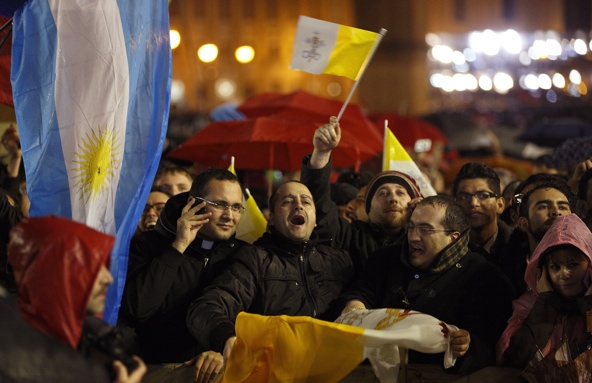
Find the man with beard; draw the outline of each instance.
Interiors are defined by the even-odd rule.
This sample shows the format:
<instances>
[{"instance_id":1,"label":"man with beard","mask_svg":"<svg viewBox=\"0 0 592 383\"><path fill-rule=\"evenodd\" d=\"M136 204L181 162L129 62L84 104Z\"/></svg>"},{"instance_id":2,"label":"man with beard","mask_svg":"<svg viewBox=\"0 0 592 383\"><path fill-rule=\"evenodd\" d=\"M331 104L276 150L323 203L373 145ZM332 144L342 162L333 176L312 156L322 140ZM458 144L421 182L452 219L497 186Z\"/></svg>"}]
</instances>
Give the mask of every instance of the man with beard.
<instances>
[{"instance_id":1,"label":"man with beard","mask_svg":"<svg viewBox=\"0 0 592 383\"><path fill-rule=\"evenodd\" d=\"M559 183L543 183L535 187L527 193L521 197L519 209L518 228L527 234L530 248L531 255L551 225L557 218L571 213L571 209L569 199L570 193L568 189Z\"/></svg>"},{"instance_id":2,"label":"man with beard","mask_svg":"<svg viewBox=\"0 0 592 383\"><path fill-rule=\"evenodd\" d=\"M471 252L468 246L470 228L463 210L452 198L445 196L430 196L418 202L409 220L406 244L378 249L368 260L367 267L362 275L340 299L345 303L344 312L360 309L397 308L415 310L431 315L447 323L455 325L461 329L450 333L450 345L454 356L458 357L455 366L447 371L453 373L470 372L495 363L494 346L502 332L511 313L512 287L506 276L500 270L478 253ZM442 354L429 354L409 351L409 363L442 364Z\"/></svg>"},{"instance_id":3,"label":"man with beard","mask_svg":"<svg viewBox=\"0 0 592 383\"><path fill-rule=\"evenodd\" d=\"M356 220L351 223L340 217L337 207L330 197L331 151L338 146L341 136L340 126L335 117L331 117L331 122L316 129L313 139L313 153L304 157L302 166L301 179L311 192L315 202L319 235L333 241L333 246L347 250L351 256L357 273L362 271L367 257L376 250L385 246L405 242L405 226L408 221L413 200L422 197L420 190L414 179L407 174L396 171L385 171L375 176L368 185L364 206L368 217L367 222Z\"/></svg>"},{"instance_id":4,"label":"man with beard","mask_svg":"<svg viewBox=\"0 0 592 383\"><path fill-rule=\"evenodd\" d=\"M268 316L279 315L306 316L332 320L339 314L330 310L331 304L353 278L353 266L350 258L345 251L324 245L313 231L316 225L315 205L311 193L305 185L296 181L290 181L280 186L269 200L270 213L269 230L251 247L243 247L231 263L190 307L187 316L187 325L198 343L216 352L223 352L226 358L236 340L234 323L238 314L242 311Z\"/></svg>"},{"instance_id":5,"label":"man with beard","mask_svg":"<svg viewBox=\"0 0 592 383\"><path fill-rule=\"evenodd\" d=\"M146 362L154 365L167 364L168 370L184 362L195 364L196 374L204 369L215 368L222 365L222 355L200 349L185 326L186 313L190 303L200 295L205 287L227 266L227 261L246 243L235 238L236 228L244 212L242 188L237 177L227 169L209 168L196 176L189 192L178 194L167 201L154 228L132 238L126 284L121 305L120 322L134 328L137 334L139 353ZM148 383L153 375L152 368L144 380ZM154 367L155 374L159 371Z\"/></svg>"}]
</instances>

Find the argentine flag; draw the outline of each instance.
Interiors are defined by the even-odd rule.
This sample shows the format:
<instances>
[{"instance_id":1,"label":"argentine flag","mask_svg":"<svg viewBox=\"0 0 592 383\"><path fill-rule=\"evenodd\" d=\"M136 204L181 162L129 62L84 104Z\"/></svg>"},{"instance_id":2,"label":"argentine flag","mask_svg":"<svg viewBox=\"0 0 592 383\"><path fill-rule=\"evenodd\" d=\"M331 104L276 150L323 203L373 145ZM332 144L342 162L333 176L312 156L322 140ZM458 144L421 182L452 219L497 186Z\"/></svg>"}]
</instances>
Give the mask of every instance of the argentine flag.
<instances>
[{"instance_id":1,"label":"argentine flag","mask_svg":"<svg viewBox=\"0 0 592 383\"><path fill-rule=\"evenodd\" d=\"M31 201L30 216L56 215L73 219L117 238L111 255L111 270L115 282L109 290L104 318L111 323L115 323L125 281L129 243L148 195L160 159L168 119L171 73L168 4L167 0L37 0L27 2L14 16L11 82L27 180L28 195Z\"/></svg>"}]
</instances>

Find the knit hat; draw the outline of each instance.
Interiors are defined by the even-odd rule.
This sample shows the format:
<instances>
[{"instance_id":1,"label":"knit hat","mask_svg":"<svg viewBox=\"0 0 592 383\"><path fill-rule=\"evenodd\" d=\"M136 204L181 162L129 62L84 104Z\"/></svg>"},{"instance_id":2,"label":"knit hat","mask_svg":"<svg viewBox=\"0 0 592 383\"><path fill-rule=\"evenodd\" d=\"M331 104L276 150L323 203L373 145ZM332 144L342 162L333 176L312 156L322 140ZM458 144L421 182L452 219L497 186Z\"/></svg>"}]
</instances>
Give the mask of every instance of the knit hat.
<instances>
[{"instance_id":1,"label":"knit hat","mask_svg":"<svg viewBox=\"0 0 592 383\"><path fill-rule=\"evenodd\" d=\"M380 173L370 182L366 196L366 212L369 213L372 199L378 188L385 183L392 183L400 185L404 187L412 199L420 197L423 197L419 187L414 179L407 174L396 171L386 171L381 173Z\"/></svg>"}]
</instances>

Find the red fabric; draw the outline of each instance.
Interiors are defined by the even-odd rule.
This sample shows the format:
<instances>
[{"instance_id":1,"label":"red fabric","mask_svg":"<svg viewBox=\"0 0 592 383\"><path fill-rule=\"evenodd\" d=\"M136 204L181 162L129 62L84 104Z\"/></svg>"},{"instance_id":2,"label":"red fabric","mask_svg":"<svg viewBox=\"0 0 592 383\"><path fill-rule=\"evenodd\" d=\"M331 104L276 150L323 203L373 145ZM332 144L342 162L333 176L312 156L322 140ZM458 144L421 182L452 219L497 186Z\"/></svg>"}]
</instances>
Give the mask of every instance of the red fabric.
<instances>
[{"instance_id":1,"label":"red fabric","mask_svg":"<svg viewBox=\"0 0 592 383\"><path fill-rule=\"evenodd\" d=\"M99 232L84 225L64 218L50 216L39 218L30 218L20 223L11 231L8 252L9 261L12 265L19 292L19 307L26 320L39 329L64 341L74 348L79 342L87 306L94 284L102 265L108 265L110 254L115 238Z\"/></svg>"},{"instance_id":2,"label":"red fabric","mask_svg":"<svg viewBox=\"0 0 592 383\"><path fill-rule=\"evenodd\" d=\"M0 50L0 103L13 107L14 105L12 95L12 89L10 79L11 57L11 48L12 36L9 36L5 43ZM0 26L3 26L10 18L0 16ZM2 40L11 27L9 27L0 34L0 40Z\"/></svg>"},{"instance_id":3,"label":"red fabric","mask_svg":"<svg viewBox=\"0 0 592 383\"><path fill-rule=\"evenodd\" d=\"M574 213L569 215L557 218L534 251L525 273L525 280L532 291L525 293L513 302L513 313L508 322L508 326L502 335L497 345L497 360L501 363L503 354L508 347L512 336L519 330L535 304L538 294L536 287L537 268L541 257L550 247L561 245L573 245L582 251L592 263L592 234L582 220ZM558 347L563 339L580 339L585 332L585 325L582 320L571 317L559 317L548 342L542 350L543 355L547 356L550 352Z\"/></svg>"}]
</instances>

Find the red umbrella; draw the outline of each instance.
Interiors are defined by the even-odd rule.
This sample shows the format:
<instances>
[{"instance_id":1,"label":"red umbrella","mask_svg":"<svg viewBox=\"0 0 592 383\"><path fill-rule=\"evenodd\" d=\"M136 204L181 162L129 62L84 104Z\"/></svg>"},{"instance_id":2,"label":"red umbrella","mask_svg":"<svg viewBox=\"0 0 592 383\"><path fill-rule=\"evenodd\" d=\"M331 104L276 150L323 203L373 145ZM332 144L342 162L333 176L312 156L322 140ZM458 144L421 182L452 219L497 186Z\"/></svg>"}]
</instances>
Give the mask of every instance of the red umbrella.
<instances>
[{"instance_id":1,"label":"red umbrella","mask_svg":"<svg viewBox=\"0 0 592 383\"><path fill-rule=\"evenodd\" d=\"M321 97L302 91L298 91L288 94L264 93L252 97L239 106L238 110L248 117L273 116L311 121L321 124L328 122L330 117L338 115L343 105L341 101ZM348 131L371 148L381 152L383 144L382 133L378 133L358 105L349 103L340 121L342 131Z\"/></svg>"},{"instance_id":2,"label":"red umbrella","mask_svg":"<svg viewBox=\"0 0 592 383\"><path fill-rule=\"evenodd\" d=\"M449 141L446 135L436 126L426 121L414 117L404 116L392 113L378 113L367 116L375 125L377 131L384 132L384 121L388 120L388 125L391 130L403 147L410 153L414 152L423 147L426 151L431 152L436 143L440 143L445 149L444 158L449 161L458 158L458 153L454 150L449 150ZM429 150L426 145L426 141L422 140L429 140Z\"/></svg>"},{"instance_id":3,"label":"red umbrella","mask_svg":"<svg viewBox=\"0 0 592 383\"><path fill-rule=\"evenodd\" d=\"M190 138L176 149L168 154L169 157L198 163L202 165L227 167L232 156L236 158L237 169L252 170L263 170L272 169L286 171L295 171L300 169L303 156L313 151L312 138L317 127L318 123L275 117L260 117L246 120L215 122L210 124ZM372 150L352 136L349 132L344 131L340 144L332 153L333 167L357 167L364 161L376 155L376 151Z\"/></svg>"}]
</instances>

